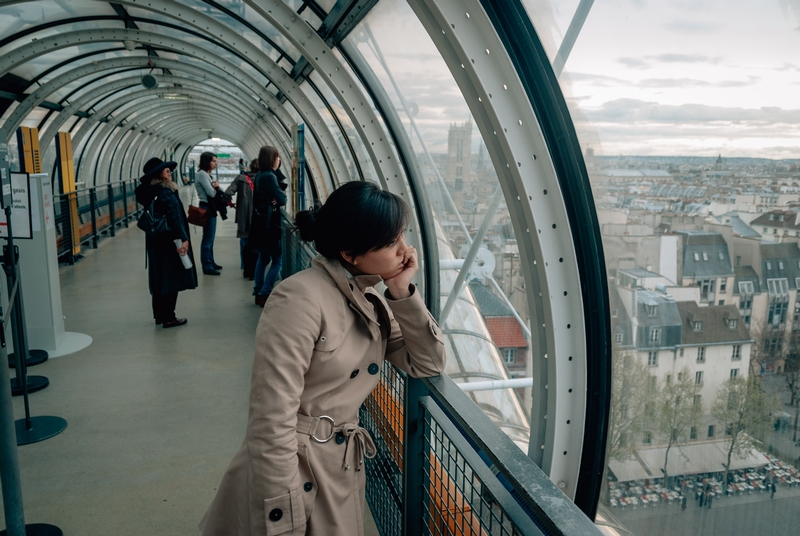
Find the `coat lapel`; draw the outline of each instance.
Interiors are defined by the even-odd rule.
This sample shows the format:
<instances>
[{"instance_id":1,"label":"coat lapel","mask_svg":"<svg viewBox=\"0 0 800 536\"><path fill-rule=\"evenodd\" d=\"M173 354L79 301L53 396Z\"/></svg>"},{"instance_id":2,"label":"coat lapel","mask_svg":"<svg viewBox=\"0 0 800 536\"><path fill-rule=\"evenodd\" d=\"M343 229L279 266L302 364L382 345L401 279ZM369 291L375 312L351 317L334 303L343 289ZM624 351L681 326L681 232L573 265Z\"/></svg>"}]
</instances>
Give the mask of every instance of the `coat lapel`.
<instances>
[{"instance_id":1,"label":"coat lapel","mask_svg":"<svg viewBox=\"0 0 800 536\"><path fill-rule=\"evenodd\" d=\"M380 340L382 325L386 331L390 328L389 313L376 291L372 287L383 279L378 275L361 275L350 278L346 276L344 267L337 261L330 260L320 255L311 262L313 266L326 272L347 299L351 308L364 319L373 340Z\"/></svg>"}]
</instances>

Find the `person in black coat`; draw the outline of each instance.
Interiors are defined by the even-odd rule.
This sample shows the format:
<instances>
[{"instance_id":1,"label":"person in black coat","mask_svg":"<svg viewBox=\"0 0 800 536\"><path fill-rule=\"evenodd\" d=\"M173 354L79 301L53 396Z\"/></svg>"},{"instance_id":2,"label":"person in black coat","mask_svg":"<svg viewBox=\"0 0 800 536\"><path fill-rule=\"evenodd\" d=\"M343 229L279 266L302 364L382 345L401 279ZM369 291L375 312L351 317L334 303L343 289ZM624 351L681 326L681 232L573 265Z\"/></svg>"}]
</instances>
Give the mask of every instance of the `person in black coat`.
<instances>
[{"instance_id":1,"label":"person in black coat","mask_svg":"<svg viewBox=\"0 0 800 536\"><path fill-rule=\"evenodd\" d=\"M281 181L283 177L279 170L281 160L278 149L272 146L264 146L259 150L258 164L260 173L256 176L253 203L254 209L249 237L249 243L259 252L254 275L255 281L253 293L256 305L264 306L278 278L282 264L281 247L281 220L280 207L286 204L287 198L285 193L286 183ZM269 272L265 271L270 263Z\"/></svg>"},{"instance_id":2,"label":"person in black coat","mask_svg":"<svg viewBox=\"0 0 800 536\"><path fill-rule=\"evenodd\" d=\"M146 255L149 268L149 289L152 296L152 307L156 325L162 324L164 329L186 324L187 318L177 318L175 313L178 291L197 288L197 275L190 241L188 225L184 208L177 193L178 187L172 180L171 173L177 164L173 162L164 162L158 158L151 158L143 167L144 174L140 179L140 185L135 189L136 200L147 209L153 202L153 210L156 216L165 215L170 231L158 236L146 235ZM185 268L181 258L187 254L191 262L191 268ZM180 246L176 246L175 240L181 240Z\"/></svg>"}]
</instances>

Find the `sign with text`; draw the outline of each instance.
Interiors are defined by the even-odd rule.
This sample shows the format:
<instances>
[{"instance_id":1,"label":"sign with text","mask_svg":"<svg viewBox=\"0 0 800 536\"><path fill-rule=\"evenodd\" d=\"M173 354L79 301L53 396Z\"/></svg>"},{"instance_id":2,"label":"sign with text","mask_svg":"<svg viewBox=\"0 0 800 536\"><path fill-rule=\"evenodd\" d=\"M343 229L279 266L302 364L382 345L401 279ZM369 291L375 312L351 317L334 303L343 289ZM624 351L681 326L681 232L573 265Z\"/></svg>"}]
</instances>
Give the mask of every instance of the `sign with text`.
<instances>
[{"instance_id":1,"label":"sign with text","mask_svg":"<svg viewBox=\"0 0 800 536\"><path fill-rule=\"evenodd\" d=\"M12 200L11 211L11 221L13 238L32 239L31 199L29 181L27 173L10 173L10 180ZM5 238L9 238L8 226L5 211L0 214L0 237Z\"/></svg>"}]
</instances>

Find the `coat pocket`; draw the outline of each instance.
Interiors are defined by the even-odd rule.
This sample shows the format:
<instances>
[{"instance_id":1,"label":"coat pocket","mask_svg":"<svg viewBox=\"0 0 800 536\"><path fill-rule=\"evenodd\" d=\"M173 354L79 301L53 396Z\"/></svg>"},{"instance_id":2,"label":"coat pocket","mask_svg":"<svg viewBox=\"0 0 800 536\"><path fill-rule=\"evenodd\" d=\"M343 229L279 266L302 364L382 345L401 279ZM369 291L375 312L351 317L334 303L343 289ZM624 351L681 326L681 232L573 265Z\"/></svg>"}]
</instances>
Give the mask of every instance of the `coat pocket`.
<instances>
[{"instance_id":1,"label":"coat pocket","mask_svg":"<svg viewBox=\"0 0 800 536\"><path fill-rule=\"evenodd\" d=\"M301 488L296 488L283 495L276 497L264 500L264 511L266 530L266 536L276 536L291 533L295 531L305 531L306 519L304 503L301 493Z\"/></svg>"}]
</instances>

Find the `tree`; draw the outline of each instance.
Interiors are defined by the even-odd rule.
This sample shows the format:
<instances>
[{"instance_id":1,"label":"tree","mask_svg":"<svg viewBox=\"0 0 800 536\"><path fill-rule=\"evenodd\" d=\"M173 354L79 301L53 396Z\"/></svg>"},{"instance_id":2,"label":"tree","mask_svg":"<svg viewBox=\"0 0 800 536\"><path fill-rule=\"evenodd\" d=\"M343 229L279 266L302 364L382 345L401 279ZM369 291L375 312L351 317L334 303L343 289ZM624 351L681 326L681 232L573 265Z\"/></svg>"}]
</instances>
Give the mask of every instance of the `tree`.
<instances>
[{"instance_id":1,"label":"tree","mask_svg":"<svg viewBox=\"0 0 800 536\"><path fill-rule=\"evenodd\" d=\"M634 356L621 352L615 352L612 357L612 392L609 415L609 432L607 442L607 457L622 461L626 459L643 432L643 426L646 422L645 415L648 403L658 398L657 393L652 390L658 386L651 385L651 376L647 366Z\"/></svg>"},{"instance_id":2,"label":"tree","mask_svg":"<svg viewBox=\"0 0 800 536\"><path fill-rule=\"evenodd\" d=\"M800 394L800 331L792 331L788 339L786 347L786 353L784 357L784 377L791 393L791 400L790 405L796 405L798 400L798 394Z\"/></svg>"},{"instance_id":3,"label":"tree","mask_svg":"<svg viewBox=\"0 0 800 536\"><path fill-rule=\"evenodd\" d=\"M662 401L659 407L659 425L660 435L667 445L665 453L663 472L665 485L668 485L668 463L670 451L673 445L688 442L691 429L698 425L699 419L703 412L703 405L701 399L697 396L702 386L696 382L688 367L684 367L678 375L677 379L666 381L662 384L660 397Z\"/></svg>"},{"instance_id":4,"label":"tree","mask_svg":"<svg viewBox=\"0 0 800 536\"><path fill-rule=\"evenodd\" d=\"M719 390L712 408L712 413L715 418L726 426L727 461L724 465L725 469L723 482L727 484L732 458L739 458L747 455L752 448L758 444L759 438L764 438L774 418L773 414L780 409L780 404L776 397L765 392L761 383L760 377L754 375L747 378L735 377L728 379Z\"/></svg>"}]
</instances>

